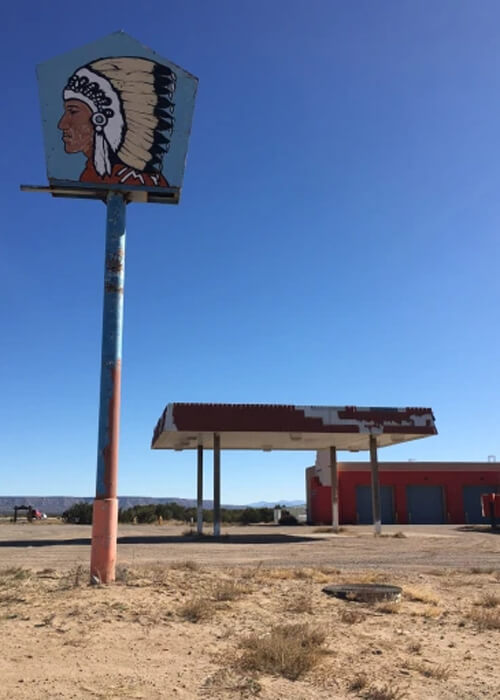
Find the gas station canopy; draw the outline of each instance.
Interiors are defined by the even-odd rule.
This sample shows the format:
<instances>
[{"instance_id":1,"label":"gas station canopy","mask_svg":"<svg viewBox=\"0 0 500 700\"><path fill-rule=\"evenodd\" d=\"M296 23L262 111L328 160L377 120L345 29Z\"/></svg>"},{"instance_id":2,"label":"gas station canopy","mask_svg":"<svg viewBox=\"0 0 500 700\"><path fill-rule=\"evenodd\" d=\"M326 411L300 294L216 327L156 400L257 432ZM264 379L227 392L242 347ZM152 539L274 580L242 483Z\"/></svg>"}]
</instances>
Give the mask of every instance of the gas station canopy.
<instances>
[{"instance_id":1,"label":"gas station canopy","mask_svg":"<svg viewBox=\"0 0 500 700\"><path fill-rule=\"evenodd\" d=\"M151 448L156 449L170 449L179 450L203 448L214 449L214 434L219 435L221 449L254 450L313 450L335 447L339 450L356 452L370 449L370 436L375 436L377 446L382 447L438 434L431 408L407 407L402 408L345 406L341 407L256 404L168 403L155 428Z\"/></svg>"}]
</instances>

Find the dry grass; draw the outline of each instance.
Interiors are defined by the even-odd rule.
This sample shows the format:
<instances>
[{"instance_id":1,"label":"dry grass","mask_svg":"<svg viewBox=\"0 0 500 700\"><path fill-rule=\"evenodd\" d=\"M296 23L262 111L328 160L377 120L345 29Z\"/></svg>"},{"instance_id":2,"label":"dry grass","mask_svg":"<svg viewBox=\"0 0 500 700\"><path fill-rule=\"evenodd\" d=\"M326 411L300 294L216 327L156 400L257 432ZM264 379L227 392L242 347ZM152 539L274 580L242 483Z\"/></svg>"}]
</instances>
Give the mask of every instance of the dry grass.
<instances>
[{"instance_id":1,"label":"dry grass","mask_svg":"<svg viewBox=\"0 0 500 700\"><path fill-rule=\"evenodd\" d=\"M306 580L314 578L315 573L313 569L299 568L295 569L292 569L293 577L298 580Z\"/></svg>"},{"instance_id":2,"label":"dry grass","mask_svg":"<svg viewBox=\"0 0 500 700\"><path fill-rule=\"evenodd\" d=\"M495 568L493 567L471 567L470 572L472 574L490 574L495 573Z\"/></svg>"},{"instance_id":3,"label":"dry grass","mask_svg":"<svg viewBox=\"0 0 500 700\"><path fill-rule=\"evenodd\" d=\"M316 666L325 651L325 633L321 630L302 624L282 625L272 628L270 632L262 636L254 634L242 640L240 646L243 652L237 664L246 671L282 676L290 680L295 680L302 676Z\"/></svg>"},{"instance_id":4,"label":"dry grass","mask_svg":"<svg viewBox=\"0 0 500 700\"><path fill-rule=\"evenodd\" d=\"M441 617L445 611L440 607L436 607L433 605L428 605L417 611L412 611L411 616L422 617L429 620L433 619L437 619Z\"/></svg>"},{"instance_id":5,"label":"dry grass","mask_svg":"<svg viewBox=\"0 0 500 700\"><path fill-rule=\"evenodd\" d=\"M177 609L178 615L185 620L194 623L205 621L211 618L214 612L212 602L202 597L196 597L189 600Z\"/></svg>"},{"instance_id":6,"label":"dry grass","mask_svg":"<svg viewBox=\"0 0 500 700\"><path fill-rule=\"evenodd\" d=\"M408 537L402 531L398 531L395 533L384 533L380 534L374 533L374 536L380 538L391 538L402 539Z\"/></svg>"},{"instance_id":7,"label":"dry grass","mask_svg":"<svg viewBox=\"0 0 500 700\"><path fill-rule=\"evenodd\" d=\"M492 608L486 609L482 608L480 609L473 609L468 615L469 619L477 626L480 631L489 630L500 630L500 610L496 608L490 609Z\"/></svg>"},{"instance_id":8,"label":"dry grass","mask_svg":"<svg viewBox=\"0 0 500 700\"><path fill-rule=\"evenodd\" d=\"M171 569L191 571L201 571L201 566L197 562L190 560L173 562L169 565Z\"/></svg>"},{"instance_id":9,"label":"dry grass","mask_svg":"<svg viewBox=\"0 0 500 700\"><path fill-rule=\"evenodd\" d=\"M376 606L376 611L380 613L387 614L398 614L401 610L400 603L396 602L385 602Z\"/></svg>"},{"instance_id":10,"label":"dry grass","mask_svg":"<svg viewBox=\"0 0 500 700\"><path fill-rule=\"evenodd\" d=\"M267 580L290 580L295 578L294 571L292 568L262 568L260 574Z\"/></svg>"},{"instance_id":11,"label":"dry grass","mask_svg":"<svg viewBox=\"0 0 500 700\"><path fill-rule=\"evenodd\" d=\"M231 693L231 697L246 698L256 697L261 693L262 687L258 680L252 676L242 676L227 668L221 668L210 676L206 678L201 688L202 694L210 698L219 697L224 697L226 693Z\"/></svg>"},{"instance_id":12,"label":"dry grass","mask_svg":"<svg viewBox=\"0 0 500 700\"><path fill-rule=\"evenodd\" d=\"M486 608L494 608L500 605L500 597L492 592L487 592L482 594L480 598L475 602L475 605Z\"/></svg>"},{"instance_id":13,"label":"dry grass","mask_svg":"<svg viewBox=\"0 0 500 700\"><path fill-rule=\"evenodd\" d=\"M366 673L361 672L356 674L348 684L348 690L351 692L358 692L366 687L368 683L368 677Z\"/></svg>"},{"instance_id":14,"label":"dry grass","mask_svg":"<svg viewBox=\"0 0 500 700\"><path fill-rule=\"evenodd\" d=\"M365 620L365 616L357 610L348 608L345 608L340 611L339 616L340 621L346 624L355 624L361 622Z\"/></svg>"},{"instance_id":15,"label":"dry grass","mask_svg":"<svg viewBox=\"0 0 500 700\"><path fill-rule=\"evenodd\" d=\"M0 605L23 603L27 601L27 597L22 597L15 593L9 592L5 593L0 593Z\"/></svg>"},{"instance_id":16,"label":"dry grass","mask_svg":"<svg viewBox=\"0 0 500 700\"><path fill-rule=\"evenodd\" d=\"M439 599L436 594L432 591L426 588L422 587L404 587L403 594L406 599L415 602L419 602L424 603L428 605L433 605L437 606L439 602Z\"/></svg>"},{"instance_id":17,"label":"dry grass","mask_svg":"<svg viewBox=\"0 0 500 700\"><path fill-rule=\"evenodd\" d=\"M426 678L432 678L440 681L449 679L450 674L450 668L447 666L436 664L435 666L428 663L420 662L407 662L402 666L407 669L416 671Z\"/></svg>"},{"instance_id":18,"label":"dry grass","mask_svg":"<svg viewBox=\"0 0 500 700\"><path fill-rule=\"evenodd\" d=\"M246 567L239 572L239 578L242 580L253 580L257 578L261 575L263 569L261 561L256 566Z\"/></svg>"},{"instance_id":19,"label":"dry grass","mask_svg":"<svg viewBox=\"0 0 500 700\"><path fill-rule=\"evenodd\" d=\"M245 593L249 592L249 588L232 580L224 580L215 583L212 588L211 596L214 601L232 601L241 598Z\"/></svg>"},{"instance_id":20,"label":"dry grass","mask_svg":"<svg viewBox=\"0 0 500 700\"><path fill-rule=\"evenodd\" d=\"M413 654L420 654L422 650L422 645L420 641L416 640L415 640L410 643L408 647L408 651Z\"/></svg>"},{"instance_id":21,"label":"dry grass","mask_svg":"<svg viewBox=\"0 0 500 700\"><path fill-rule=\"evenodd\" d=\"M307 592L295 595L286 599L284 605L284 611L289 613L302 614L307 614L312 615L314 612L313 602L312 598L311 591L307 591Z\"/></svg>"},{"instance_id":22,"label":"dry grass","mask_svg":"<svg viewBox=\"0 0 500 700\"><path fill-rule=\"evenodd\" d=\"M368 570L358 574L350 583L358 583L362 584L369 583L383 583L388 580L388 574L383 572L377 571L372 571Z\"/></svg>"},{"instance_id":23,"label":"dry grass","mask_svg":"<svg viewBox=\"0 0 500 700\"><path fill-rule=\"evenodd\" d=\"M405 693L399 687L393 687L388 684L380 687L378 686L371 686L363 693L362 697L366 700L403 700Z\"/></svg>"},{"instance_id":24,"label":"dry grass","mask_svg":"<svg viewBox=\"0 0 500 700\"><path fill-rule=\"evenodd\" d=\"M127 584L131 579L132 573L128 566L117 564L115 572L115 579L116 583L120 583Z\"/></svg>"},{"instance_id":25,"label":"dry grass","mask_svg":"<svg viewBox=\"0 0 500 700\"><path fill-rule=\"evenodd\" d=\"M33 572L29 569L21 567L11 567L1 570L0 571L0 579L8 579L16 581L23 581L29 579L33 576Z\"/></svg>"},{"instance_id":26,"label":"dry grass","mask_svg":"<svg viewBox=\"0 0 500 700\"><path fill-rule=\"evenodd\" d=\"M266 581L273 580L304 580L315 580L319 582L327 580L327 575L322 572L318 569L310 567L291 567L287 568L281 567L273 568L262 568L260 572L262 576Z\"/></svg>"},{"instance_id":27,"label":"dry grass","mask_svg":"<svg viewBox=\"0 0 500 700\"><path fill-rule=\"evenodd\" d=\"M337 568L329 566L320 566L318 569L319 572L326 576L338 575L341 574L341 570Z\"/></svg>"}]
</instances>

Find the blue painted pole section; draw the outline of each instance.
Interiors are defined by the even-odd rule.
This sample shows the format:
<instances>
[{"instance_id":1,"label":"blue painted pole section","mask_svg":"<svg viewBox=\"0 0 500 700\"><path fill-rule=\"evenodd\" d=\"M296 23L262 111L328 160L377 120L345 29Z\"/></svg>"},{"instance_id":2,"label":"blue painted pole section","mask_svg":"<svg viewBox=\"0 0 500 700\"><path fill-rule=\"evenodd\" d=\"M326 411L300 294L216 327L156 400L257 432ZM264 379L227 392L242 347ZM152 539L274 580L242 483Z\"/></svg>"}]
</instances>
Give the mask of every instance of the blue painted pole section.
<instances>
[{"instance_id":1,"label":"blue painted pole section","mask_svg":"<svg viewBox=\"0 0 500 700\"><path fill-rule=\"evenodd\" d=\"M121 372L125 246L125 226L126 202L122 194L110 192L107 201L107 215L102 341L99 425L96 491L93 519L91 565L91 575L106 583L114 580L116 557L118 451L119 435Z\"/></svg>"}]
</instances>

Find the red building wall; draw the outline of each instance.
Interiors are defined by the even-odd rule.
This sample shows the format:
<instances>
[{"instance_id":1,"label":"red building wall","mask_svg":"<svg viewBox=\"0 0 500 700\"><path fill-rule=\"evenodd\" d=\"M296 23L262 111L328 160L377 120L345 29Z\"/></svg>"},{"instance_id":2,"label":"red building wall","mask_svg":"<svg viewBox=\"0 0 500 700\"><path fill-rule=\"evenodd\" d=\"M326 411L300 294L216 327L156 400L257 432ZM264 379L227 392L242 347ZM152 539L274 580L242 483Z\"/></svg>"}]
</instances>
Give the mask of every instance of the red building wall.
<instances>
[{"instance_id":1,"label":"red building wall","mask_svg":"<svg viewBox=\"0 0 500 700\"><path fill-rule=\"evenodd\" d=\"M406 492L406 487L410 485L434 485L443 487L445 506L445 519L451 524L465 523L463 492L463 486L497 485L500 493L500 465L488 463L483 465L470 465L470 469L464 468L464 464L457 465L455 470L453 463L431 463L426 464L411 463L406 470L403 465L388 464L385 470L383 462L379 464L380 486L392 486L394 497L395 521L399 523L408 523L408 514ZM369 467L358 463L339 465L339 519L342 524L355 524L357 519L356 508L356 487L364 485L369 486L371 482L371 473ZM309 485L308 490L308 511L311 522L328 524L332 521L331 498L331 489L329 485L322 484L319 476L315 474L315 467L310 467L306 472Z\"/></svg>"}]
</instances>

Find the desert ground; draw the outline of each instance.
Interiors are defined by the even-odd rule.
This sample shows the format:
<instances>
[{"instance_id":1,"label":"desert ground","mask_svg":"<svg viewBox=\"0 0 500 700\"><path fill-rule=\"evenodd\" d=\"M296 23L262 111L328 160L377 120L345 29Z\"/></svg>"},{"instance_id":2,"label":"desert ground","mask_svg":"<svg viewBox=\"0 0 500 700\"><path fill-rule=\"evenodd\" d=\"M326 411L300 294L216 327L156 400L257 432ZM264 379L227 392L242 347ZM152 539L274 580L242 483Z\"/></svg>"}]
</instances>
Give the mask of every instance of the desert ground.
<instances>
[{"instance_id":1,"label":"desert ground","mask_svg":"<svg viewBox=\"0 0 500 700\"><path fill-rule=\"evenodd\" d=\"M183 524L120 525L116 584L108 586L89 585L90 527L55 522L0 523L0 698L260 698L264 700L362 698L366 700L499 698L500 694L500 537L486 528L447 526L387 526L379 539L367 527L349 526L336 535L324 528L260 526L224 528L221 540L191 537ZM321 591L325 585L337 583L391 583L404 589L400 602L362 602L332 598Z\"/></svg>"}]
</instances>

